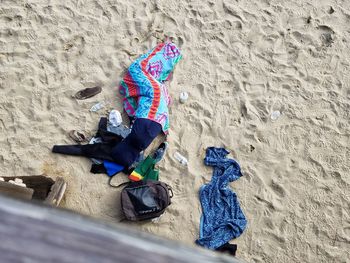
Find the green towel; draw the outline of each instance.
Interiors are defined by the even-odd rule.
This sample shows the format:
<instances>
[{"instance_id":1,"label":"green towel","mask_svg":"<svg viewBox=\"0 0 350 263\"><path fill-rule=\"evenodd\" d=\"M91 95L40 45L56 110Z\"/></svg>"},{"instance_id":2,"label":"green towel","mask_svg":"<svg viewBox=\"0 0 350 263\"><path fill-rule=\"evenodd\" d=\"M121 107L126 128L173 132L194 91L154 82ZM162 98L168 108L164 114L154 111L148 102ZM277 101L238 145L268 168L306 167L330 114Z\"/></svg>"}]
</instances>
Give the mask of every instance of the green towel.
<instances>
[{"instance_id":1,"label":"green towel","mask_svg":"<svg viewBox=\"0 0 350 263\"><path fill-rule=\"evenodd\" d=\"M159 170L155 168L155 163L158 161L154 160L150 155L146 159L139 163L132 173L130 174L128 178L132 181L149 180L158 180L159 178Z\"/></svg>"}]
</instances>

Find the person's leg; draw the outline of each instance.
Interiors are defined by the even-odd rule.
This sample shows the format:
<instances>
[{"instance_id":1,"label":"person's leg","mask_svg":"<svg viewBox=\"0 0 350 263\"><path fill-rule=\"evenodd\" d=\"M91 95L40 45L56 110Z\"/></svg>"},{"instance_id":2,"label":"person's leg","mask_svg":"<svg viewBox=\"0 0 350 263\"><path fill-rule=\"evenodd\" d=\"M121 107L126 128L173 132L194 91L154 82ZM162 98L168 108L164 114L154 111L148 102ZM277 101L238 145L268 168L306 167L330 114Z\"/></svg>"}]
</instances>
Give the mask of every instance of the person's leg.
<instances>
[{"instance_id":1,"label":"person's leg","mask_svg":"<svg viewBox=\"0 0 350 263\"><path fill-rule=\"evenodd\" d=\"M162 129L161 125L154 121L147 119L139 118L141 119L136 119L133 125L131 133L121 142L113 148L112 153L115 162L128 168L137 158L141 151L145 150L157 136L161 133Z\"/></svg>"}]
</instances>

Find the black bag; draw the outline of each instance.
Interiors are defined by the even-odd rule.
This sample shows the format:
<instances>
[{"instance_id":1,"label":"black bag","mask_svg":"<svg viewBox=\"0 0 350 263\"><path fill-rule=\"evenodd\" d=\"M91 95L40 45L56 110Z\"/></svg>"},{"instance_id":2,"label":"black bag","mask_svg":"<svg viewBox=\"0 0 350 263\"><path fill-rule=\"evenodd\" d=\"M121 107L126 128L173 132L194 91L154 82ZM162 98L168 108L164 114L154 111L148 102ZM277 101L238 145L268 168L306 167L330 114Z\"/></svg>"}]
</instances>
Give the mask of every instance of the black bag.
<instances>
[{"instance_id":1,"label":"black bag","mask_svg":"<svg viewBox=\"0 0 350 263\"><path fill-rule=\"evenodd\" d=\"M132 182L127 185L121 192L121 204L123 212L127 220L136 221L150 219L158 217L164 213L166 207L170 205L173 194L171 187L163 182L150 180L141 180L143 181Z\"/></svg>"}]
</instances>

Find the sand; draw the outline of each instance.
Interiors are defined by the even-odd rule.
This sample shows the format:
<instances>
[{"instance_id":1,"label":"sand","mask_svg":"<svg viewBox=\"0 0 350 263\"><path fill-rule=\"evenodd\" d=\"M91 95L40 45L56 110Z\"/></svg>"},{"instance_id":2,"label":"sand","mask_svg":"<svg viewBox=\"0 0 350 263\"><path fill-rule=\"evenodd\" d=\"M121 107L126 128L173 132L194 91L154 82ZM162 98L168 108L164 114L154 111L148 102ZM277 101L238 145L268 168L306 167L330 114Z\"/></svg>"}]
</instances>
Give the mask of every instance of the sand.
<instances>
[{"instance_id":1,"label":"sand","mask_svg":"<svg viewBox=\"0 0 350 263\"><path fill-rule=\"evenodd\" d=\"M249 222L246 231L235 241L238 245L238 257L250 262L350 262L350 198L349 194L350 142L350 73L350 30L350 1L333 0L211 1L109 1L105 0L47 1L4 1L0 5L0 151L1 176L45 174L53 177L62 176L68 181L68 189L62 207L108 221L117 222L121 219L118 190L107 186L107 176L89 173L90 163L88 159L51 154L53 144L72 144L67 134L70 129L80 129L94 133L99 119L112 109L122 110L117 88L123 72L136 57L155 45L165 35L171 36L181 46L184 58L176 68L170 91L174 101L171 110L170 148L160 165L161 180L173 186L175 194L173 203L157 223L130 224L131 227L190 244L197 238L201 211L198 196L199 187L210 180L212 169L203 165L205 150L208 146L221 146L228 149L241 166L244 176L231 185L239 197L242 208ZM91 99L76 101L70 97L79 90L101 84L103 92ZM107 108L97 113L89 112L91 105L102 100L111 101ZM176 150L188 157L189 165L184 168L172 157ZM189 100L184 105L177 102L181 91L189 92ZM273 122L270 116L273 111L280 111L281 116ZM121 173L113 181L117 183L126 179Z\"/></svg>"}]
</instances>

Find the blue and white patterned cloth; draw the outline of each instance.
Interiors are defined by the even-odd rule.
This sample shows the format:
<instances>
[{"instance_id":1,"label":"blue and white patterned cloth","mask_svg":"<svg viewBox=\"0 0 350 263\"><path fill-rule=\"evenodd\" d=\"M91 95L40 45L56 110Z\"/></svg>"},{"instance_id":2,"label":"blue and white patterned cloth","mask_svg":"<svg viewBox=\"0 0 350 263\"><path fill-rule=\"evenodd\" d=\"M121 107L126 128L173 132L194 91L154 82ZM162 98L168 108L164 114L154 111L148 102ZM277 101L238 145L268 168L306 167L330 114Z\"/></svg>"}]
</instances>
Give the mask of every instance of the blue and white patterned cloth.
<instances>
[{"instance_id":1,"label":"blue and white patterned cloth","mask_svg":"<svg viewBox=\"0 0 350 263\"><path fill-rule=\"evenodd\" d=\"M229 187L229 183L238 179L242 176L239 165L235 160L226 158L229 153L226 149L222 148L209 147L206 151L206 156L204 160L205 164L214 167L213 175L211 181L201 187L199 192L202 209L202 213L200 225L200 235L196 243L210 249L216 249L229 241L241 235L247 225L247 221L240 207L238 199L236 195Z\"/></svg>"}]
</instances>

